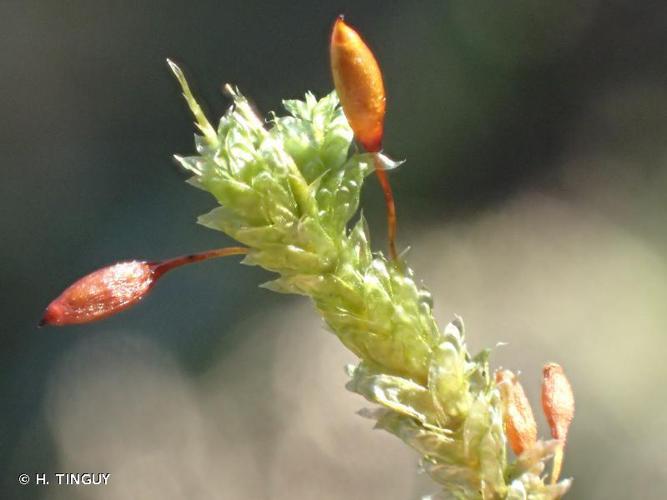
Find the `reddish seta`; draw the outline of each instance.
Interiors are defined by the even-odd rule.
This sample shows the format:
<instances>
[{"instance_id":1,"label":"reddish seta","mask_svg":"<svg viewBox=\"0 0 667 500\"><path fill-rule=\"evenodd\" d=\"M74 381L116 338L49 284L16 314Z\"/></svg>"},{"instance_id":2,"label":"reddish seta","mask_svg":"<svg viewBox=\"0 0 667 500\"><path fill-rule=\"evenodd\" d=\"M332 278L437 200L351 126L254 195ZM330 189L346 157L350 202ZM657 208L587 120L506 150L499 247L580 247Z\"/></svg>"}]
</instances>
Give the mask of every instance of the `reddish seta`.
<instances>
[{"instance_id":1,"label":"reddish seta","mask_svg":"<svg viewBox=\"0 0 667 500\"><path fill-rule=\"evenodd\" d=\"M381 71L375 56L357 32L344 22L342 15L336 20L331 34L330 53L331 65L335 88L339 97L343 111L354 133L356 139L367 152L374 153L375 170L383 192L386 204L389 246L392 259L397 259L396 243L396 213L393 193L385 169L384 160L381 154L384 131L384 122L386 107L385 90Z\"/></svg>"},{"instance_id":2,"label":"reddish seta","mask_svg":"<svg viewBox=\"0 0 667 500\"><path fill-rule=\"evenodd\" d=\"M70 286L48 305L39 326L51 325L58 326L94 322L116 314L136 304L147 295L157 281L166 273L177 267L218 257L248 253L248 249L243 247L227 247L156 262L134 261L121 262L95 271L78 280Z\"/></svg>"}]
</instances>

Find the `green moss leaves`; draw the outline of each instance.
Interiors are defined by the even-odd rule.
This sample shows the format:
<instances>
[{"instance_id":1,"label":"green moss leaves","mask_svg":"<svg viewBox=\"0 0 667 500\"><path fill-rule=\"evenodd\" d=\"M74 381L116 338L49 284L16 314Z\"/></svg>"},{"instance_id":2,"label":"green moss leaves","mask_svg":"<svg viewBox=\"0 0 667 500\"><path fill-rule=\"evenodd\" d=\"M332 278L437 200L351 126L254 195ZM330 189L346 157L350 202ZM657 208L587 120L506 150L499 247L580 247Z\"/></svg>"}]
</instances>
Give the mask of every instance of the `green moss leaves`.
<instances>
[{"instance_id":1,"label":"green moss leaves","mask_svg":"<svg viewBox=\"0 0 667 500\"><path fill-rule=\"evenodd\" d=\"M170 62L202 135L195 138L197 156L175 158L194 175L188 182L212 194L220 206L200 217L199 222L231 236L251 249L244 263L261 266L278 274L275 279L262 286L278 292L310 296L329 329L361 360L349 371L351 379L347 387L379 407L366 414L376 421L376 426L399 437L421 455L423 469L443 487L443 499L519 498L546 499L562 494L569 484L547 487L538 476L543 460L549 456L549 447L507 466L505 438L497 388L489 378L488 351L473 358L466 349L462 322L458 319L441 331L433 318L431 295L415 279L406 262L389 261L371 251L366 223L362 215L354 222L364 178L373 171L374 157L354 152L352 132L333 92L319 100L308 92L303 100L284 101L286 116L273 116L268 123L258 117L240 91L226 87L234 103L215 129L208 122L190 92L181 70Z\"/></svg>"}]
</instances>

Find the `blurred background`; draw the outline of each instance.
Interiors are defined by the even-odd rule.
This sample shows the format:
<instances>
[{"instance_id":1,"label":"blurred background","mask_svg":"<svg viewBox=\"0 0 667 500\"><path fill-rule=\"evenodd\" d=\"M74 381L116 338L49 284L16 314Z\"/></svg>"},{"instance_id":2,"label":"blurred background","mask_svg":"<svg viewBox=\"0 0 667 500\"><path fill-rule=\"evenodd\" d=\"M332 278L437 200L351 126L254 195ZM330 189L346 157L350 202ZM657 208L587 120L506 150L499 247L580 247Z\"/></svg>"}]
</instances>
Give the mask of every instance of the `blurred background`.
<instances>
[{"instance_id":1,"label":"blurred background","mask_svg":"<svg viewBox=\"0 0 667 500\"><path fill-rule=\"evenodd\" d=\"M129 258L158 259L229 244L227 237L196 225L195 218L215 206L212 197L189 187L170 155L192 153L193 125L164 58L182 62L211 119L219 117L229 103L219 90L225 81L237 84L263 112L280 109L280 99L331 90L327 50L329 28L339 12L362 32L382 63L388 91L386 151L408 162L390 175L398 201L400 246L412 246L408 259L435 295L437 316L443 325L455 313L464 316L471 351L507 342L493 354L492 365L518 369L538 414L541 365L552 360L563 364L574 385L578 405L563 472L575 476L571 499L662 499L667 481L667 403L665 399L667 331L667 3L654 1L602 0L476 2L471 0L315 2L164 1L115 2L3 0L0 4L0 149L3 159L0 192L2 319L0 330L0 499L415 499L435 489L428 479L416 474L416 455L392 436L372 431L370 422L354 414L367 403L344 389L343 365L355 361L322 326L311 305L301 298L275 295L256 286L271 277L232 258L182 269L165 279L142 305L102 323L61 329L36 327L44 306L76 278L104 265ZM19 473L110 472L107 487L18 486ZM384 248L383 204L377 184L370 180L362 200L379 250Z\"/></svg>"}]
</instances>

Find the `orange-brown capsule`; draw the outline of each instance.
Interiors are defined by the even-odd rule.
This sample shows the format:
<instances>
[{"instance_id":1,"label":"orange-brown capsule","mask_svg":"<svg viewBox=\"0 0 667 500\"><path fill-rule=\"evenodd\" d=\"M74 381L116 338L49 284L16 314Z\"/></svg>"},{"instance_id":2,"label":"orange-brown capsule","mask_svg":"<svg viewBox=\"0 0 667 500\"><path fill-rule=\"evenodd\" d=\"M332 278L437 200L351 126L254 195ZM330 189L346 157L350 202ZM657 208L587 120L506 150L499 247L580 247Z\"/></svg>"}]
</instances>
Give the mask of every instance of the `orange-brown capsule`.
<instances>
[{"instance_id":1,"label":"orange-brown capsule","mask_svg":"<svg viewBox=\"0 0 667 500\"><path fill-rule=\"evenodd\" d=\"M386 100L382 75L378 64L372 52L356 31L348 26L340 16L336 21L331 34L330 55L334 83L344 112L357 140L369 152L380 152L382 145Z\"/></svg>"},{"instance_id":2,"label":"orange-brown capsule","mask_svg":"<svg viewBox=\"0 0 667 500\"><path fill-rule=\"evenodd\" d=\"M517 456L533 446L537 439L537 425L529 402L521 385L514 374L508 370L501 370L495 373L496 383L500 392L502 404L504 425L508 440L514 452Z\"/></svg>"},{"instance_id":3,"label":"orange-brown capsule","mask_svg":"<svg viewBox=\"0 0 667 500\"><path fill-rule=\"evenodd\" d=\"M156 281L167 272L183 265L223 256L248 253L248 249L241 247L228 247L157 262L131 261L118 263L95 271L83 277L70 286L48 305L39 326L50 325L57 326L92 322L103 319L120 312L136 304L149 292Z\"/></svg>"},{"instance_id":4,"label":"orange-brown capsule","mask_svg":"<svg viewBox=\"0 0 667 500\"><path fill-rule=\"evenodd\" d=\"M336 20L332 31L330 46L330 58L334 84L345 115L354 133L356 139L367 152L379 153L382 148L386 107L386 98L382 74L375 56L357 32L344 22L342 16ZM385 170L384 157L378 153L374 159L376 173L384 195L387 212L388 238L391 257L396 260L398 256L395 241L397 228L395 203L392 190Z\"/></svg>"},{"instance_id":5,"label":"orange-brown capsule","mask_svg":"<svg viewBox=\"0 0 667 500\"><path fill-rule=\"evenodd\" d=\"M570 425L573 419L575 407L573 391L569 382L561 366L555 363L550 363L545 365L543 369L542 402L543 410L551 430L552 437L565 443Z\"/></svg>"}]
</instances>

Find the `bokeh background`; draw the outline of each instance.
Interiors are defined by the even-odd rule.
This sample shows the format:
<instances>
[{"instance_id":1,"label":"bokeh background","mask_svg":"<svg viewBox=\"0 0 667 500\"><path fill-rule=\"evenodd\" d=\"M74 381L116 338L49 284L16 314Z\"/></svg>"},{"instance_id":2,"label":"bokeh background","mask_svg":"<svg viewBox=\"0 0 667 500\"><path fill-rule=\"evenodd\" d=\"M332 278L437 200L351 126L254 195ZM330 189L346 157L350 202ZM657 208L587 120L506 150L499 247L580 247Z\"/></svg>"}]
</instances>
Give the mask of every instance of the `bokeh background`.
<instances>
[{"instance_id":1,"label":"bokeh background","mask_svg":"<svg viewBox=\"0 0 667 500\"><path fill-rule=\"evenodd\" d=\"M518 370L537 411L541 363L551 360L562 362L576 389L577 411L565 464L565 474L576 476L571 499L662 499L667 485L667 405L664 386L667 381L667 2L630 0L384 1L161 1L0 1L0 150L2 157L0 275L0 499L413 499L434 490L429 480L416 474L416 456L393 437L371 430L370 422L354 414L367 403L344 390L344 364L355 361L322 326L309 303L256 288L271 276L230 259L185 268L166 278L140 306L104 323L63 329L37 329L43 307L75 278L106 264L129 258L156 259L229 244L227 237L195 225L195 217L213 207L213 199L187 185L171 154L192 152L193 126L164 58L181 61L211 117L219 116L229 103L219 90L224 82L235 82L264 112L280 109L280 99L331 90L326 41L334 17L341 12L363 33L381 60L389 93L386 152L409 162L390 174L398 200L400 245L412 247L408 259L436 296L437 317L444 323L455 313L464 316L471 350L508 342L494 353L493 364ZM19 487L18 473L111 472L108 487ZM378 247L384 248L382 195L371 179L362 200Z\"/></svg>"}]
</instances>

